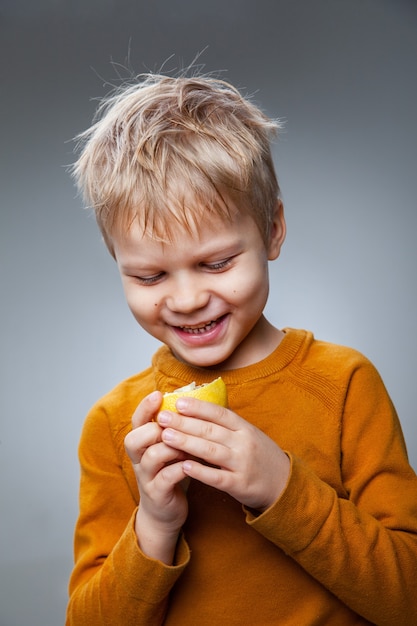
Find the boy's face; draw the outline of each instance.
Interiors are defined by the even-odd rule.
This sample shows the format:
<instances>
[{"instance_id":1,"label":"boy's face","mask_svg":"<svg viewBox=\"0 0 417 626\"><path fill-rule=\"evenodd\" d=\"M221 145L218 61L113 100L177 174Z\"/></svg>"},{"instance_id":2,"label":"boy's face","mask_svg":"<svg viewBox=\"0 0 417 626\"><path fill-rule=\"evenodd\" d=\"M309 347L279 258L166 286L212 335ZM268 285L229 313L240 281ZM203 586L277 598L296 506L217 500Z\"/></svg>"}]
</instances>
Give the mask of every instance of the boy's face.
<instances>
[{"instance_id":1,"label":"boy's face","mask_svg":"<svg viewBox=\"0 0 417 626\"><path fill-rule=\"evenodd\" d=\"M269 244L267 248L254 221L249 215L236 213L235 217L226 222L219 217L211 217L204 226L190 233L178 229L172 242L162 243L141 232L138 225L134 223L127 234L113 238L115 253L128 305L137 321L148 333L169 346L178 359L196 367L219 367L223 369L239 368L257 362L269 354L277 342L277 331L262 317L269 290L268 261L278 257L285 235L285 224L281 204L277 203L276 216Z\"/></svg>"}]
</instances>

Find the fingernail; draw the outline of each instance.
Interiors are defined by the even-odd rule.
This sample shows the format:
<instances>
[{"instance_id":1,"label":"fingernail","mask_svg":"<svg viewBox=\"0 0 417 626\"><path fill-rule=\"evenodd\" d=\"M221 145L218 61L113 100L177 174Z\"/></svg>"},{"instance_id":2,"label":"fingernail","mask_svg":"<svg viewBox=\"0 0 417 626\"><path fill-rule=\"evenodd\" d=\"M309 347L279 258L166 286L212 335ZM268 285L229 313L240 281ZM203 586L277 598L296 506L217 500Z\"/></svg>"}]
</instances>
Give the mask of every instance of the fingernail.
<instances>
[{"instance_id":1,"label":"fingernail","mask_svg":"<svg viewBox=\"0 0 417 626\"><path fill-rule=\"evenodd\" d=\"M158 400L160 399L160 395L158 391L153 391L148 397L149 400L154 403L158 398Z\"/></svg>"},{"instance_id":2,"label":"fingernail","mask_svg":"<svg viewBox=\"0 0 417 626\"><path fill-rule=\"evenodd\" d=\"M163 438L163 440L170 442L174 440L175 436L175 432L169 429L165 429L162 436Z\"/></svg>"},{"instance_id":3,"label":"fingernail","mask_svg":"<svg viewBox=\"0 0 417 626\"><path fill-rule=\"evenodd\" d=\"M166 425L168 425L171 421L171 416L169 412L163 411L158 414L158 423L165 426Z\"/></svg>"},{"instance_id":4,"label":"fingernail","mask_svg":"<svg viewBox=\"0 0 417 626\"><path fill-rule=\"evenodd\" d=\"M181 397L177 399L176 404L176 408L181 411L182 410L186 409L188 404L188 398L186 397Z\"/></svg>"},{"instance_id":5,"label":"fingernail","mask_svg":"<svg viewBox=\"0 0 417 626\"><path fill-rule=\"evenodd\" d=\"M187 460L183 462L183 468L184 472L189 472L192 468L192 466L191 461Z\"/></svg>"}]
</instances>

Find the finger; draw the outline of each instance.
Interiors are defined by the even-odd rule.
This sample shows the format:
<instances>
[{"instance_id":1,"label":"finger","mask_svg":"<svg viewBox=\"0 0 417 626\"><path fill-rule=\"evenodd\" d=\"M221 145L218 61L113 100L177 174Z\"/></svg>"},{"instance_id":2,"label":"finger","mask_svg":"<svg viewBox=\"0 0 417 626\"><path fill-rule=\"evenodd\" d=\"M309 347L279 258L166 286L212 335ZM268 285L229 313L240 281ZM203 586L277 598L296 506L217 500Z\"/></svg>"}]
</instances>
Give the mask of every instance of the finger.
<instances>
[{"instance_id":1,"label":"finger","mask_svg":"<svg viewBox=\"0 0 417 626\"><path fill-rule=\"evenodd\" d=\"M202 483L215 488L221 491L228 492L230 491L231 483L231 473L217 467L205 465L196 461L187 459L182 464L182 470L187 477L195 479Z\"/></svg>"},{"instance_id":2,"label":"finger","mask_svg":"<svg viewBox=\"0 0 417 626\"><path fill-rule=\"evenodd\" d=\"M143 455L148 448L161 441L161 428L154 422L148 422L141 426L139 426L128 433L125 438L124 443L126 451L132 463L135 464L140 463Z\"/></svg>"},{"instance_id":3,"label":"finger","mask_svg":"<svg viewBox=\"0 0 417 626\"><path fill-rule=\"evenodd\" d=\"M156 489L162 490L166 490L167 487L171 487L183 481L188 478L184 472L183 467L183 463L184 459L182 459L177 462L166 465L160 469L156 477L154 483ZM184 485L184 490L186 490L186 485Z\"/></svg>"},{"instance_id":4,"label":"finger","mask_svg":"<svg viewBox=\"0 0 417 626\"><path fill-rule=\"evenodd\" d=\"M142 470L146 473L156 475L163 467L178 461L182 461L186 458L184 452L175 448L167 446L164 442L160 442L147 448L142 456L141 463Z\"/></svg>"},{"instance_id":5,"label":"finger","mask_svg":"<svg viewBox=\"0 0 417 626\"><path fill-rule=\"evenodd\" d=\"M163 428L169 428L180 432L184 434L191 435L213 442L224 443L227 441L230 430L224 427L210 421L200 419L196 417L188 417L181 414L165 411L158 414L158 424Z\"/></svg>"},{"instance_id":6,"label":"finger","mask_svg":"<svg viewBox=\"0 0 417 626\"><path fill-rule=\"evenodd\" d=\"M191 435L188 435L170 428L166 428L162 432L161 436L163 441L167 446L172 447L179 451L183 452L188 456L202 459L208 463L219 466L224 466L230 462L233 455L232 449L219 442L215 442Z\"/></svg>"},{"instance_id":7,"label":"finger","mask_svg":"<svg viewBox=\"0 0 417 626\"><path fill-rule=\"evenodd\" d=\"M149 492L150 497L154 497L157 492L166 491L167 487L171 487L184 479L185 475L182 468L182 464L186 457L183 452L169 447L161 443L148 449L142 458L140 465L136 465L141 486L141 491L144 490Z\"/></svg>"},{"instance_id":8,"label":"finger","mask_svg":"<svg viewBox=\"0 0 417 626\"><path fill-rule=\"evenodd\" d=\"M132 427L136 428L146 423L155 419L162 401L162 395L160 391L155 391L145 397L140 403L133 414L132 419Z\"/></svg>"},{"instance_id":9,"label":"finger","mask_svg":"<svg viewBox=\"0 0 417 626\"><path fill-rule=\"evenodd\" d=\"M230 410L216 404L191 397L184 396L179 398L176 403L177 411L181 414L191 417L195 417L203 420L212 422L219 425L224 426L232 430L236 430L241 426L242 420L239 416Z\"/></svg>"}]
</instances>

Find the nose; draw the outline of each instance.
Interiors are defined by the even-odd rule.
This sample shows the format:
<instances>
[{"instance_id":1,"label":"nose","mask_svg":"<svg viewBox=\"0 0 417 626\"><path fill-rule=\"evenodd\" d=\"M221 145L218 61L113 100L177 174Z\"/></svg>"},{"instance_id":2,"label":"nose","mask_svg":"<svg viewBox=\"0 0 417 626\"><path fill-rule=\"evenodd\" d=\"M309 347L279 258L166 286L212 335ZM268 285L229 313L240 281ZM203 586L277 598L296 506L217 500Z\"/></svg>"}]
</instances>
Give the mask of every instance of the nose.
<instances>
[{"instance_id":1,"label":"nose","mask_svg":"<svg viewBox=\"0 0 417 626\"><path fill-rule=\"evenodd\" d=\"M210 299L210 293L204 286L201 276L185 274L178 277L170 281L169 292L166 298L166 303L170 310L177 313L189 314L195 311L203 309L208 303Z\"/></svg>"}]
</instances>

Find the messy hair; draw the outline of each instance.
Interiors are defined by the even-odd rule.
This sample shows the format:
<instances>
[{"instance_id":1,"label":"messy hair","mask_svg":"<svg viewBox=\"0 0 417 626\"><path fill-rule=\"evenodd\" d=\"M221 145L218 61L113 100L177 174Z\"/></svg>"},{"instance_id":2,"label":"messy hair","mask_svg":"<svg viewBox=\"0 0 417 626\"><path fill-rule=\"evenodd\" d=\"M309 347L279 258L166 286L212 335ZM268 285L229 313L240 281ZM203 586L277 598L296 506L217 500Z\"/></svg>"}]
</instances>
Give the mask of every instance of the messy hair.
<instances>
[{"instance_id":1,"label":"messy hair","mask_svg":"<svg viewBox=\"0 0 417 626\"><path fill-rule=\"evenodd\" d=\"M71 171L87 205L95 210L96 219L109 250L113 254L112 235L127 229L136 219L143 231L162 241L170 240L178 225L189 229L197 226L212 213L226 219L230 216L230 203L252 216L267 243L276 204L280 192L271 154L270 141L280 128L279 122L269 118L255 105L227 82L210 76L176 77L154 74L145 74L138 77L134 82L117 89L99 104L92 126L76 138L80 154Z\"/></svg>"}]
</instances>

